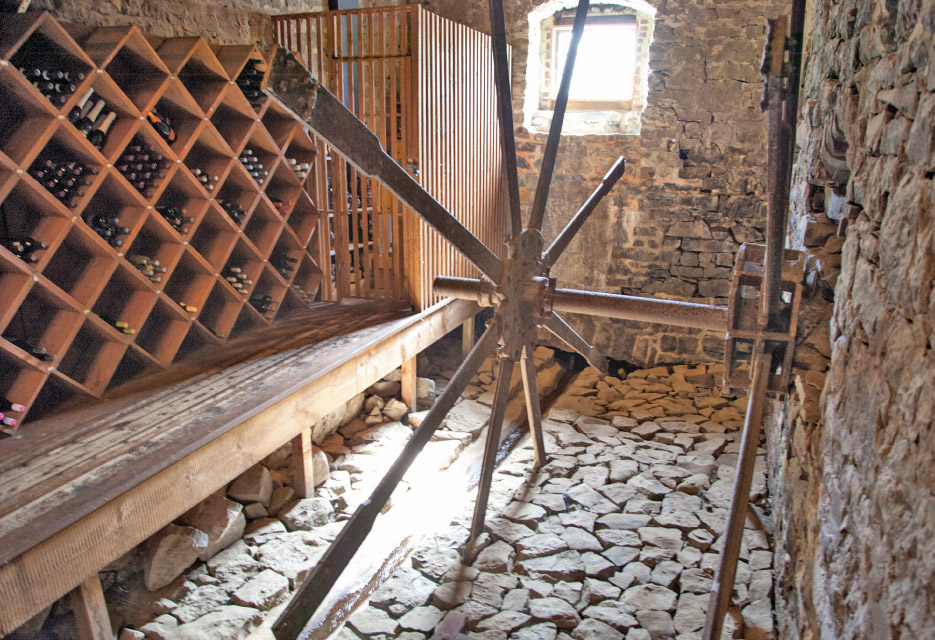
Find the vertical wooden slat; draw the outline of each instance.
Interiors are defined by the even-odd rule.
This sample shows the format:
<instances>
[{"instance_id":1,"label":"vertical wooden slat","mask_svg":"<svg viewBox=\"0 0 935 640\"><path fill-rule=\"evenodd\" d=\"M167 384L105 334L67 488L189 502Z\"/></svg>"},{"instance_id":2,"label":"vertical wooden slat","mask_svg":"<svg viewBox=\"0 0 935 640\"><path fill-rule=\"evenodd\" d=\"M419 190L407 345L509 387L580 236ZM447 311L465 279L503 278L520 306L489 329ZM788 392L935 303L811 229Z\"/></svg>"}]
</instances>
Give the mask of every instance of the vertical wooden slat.
<instances>
[{"instance_id":1,"label":"vertical wooden slat","mask_svg":"<svg viewBox=\"0 0 935 640\"><path fill-rule=\"evenodd\" d=\"M415 6L343 11L291 19L275 18L278 37L299 48L309 67L376 133L391 156L402 165L414 161L420 168L422 185L497 253L502 255L506 220L493 95L492 64L489 53L489 37ZM476 269L376 181L362 180L358 190L356 168L352 168L349 181L346 160L331 149L335 240L332 244L323 224L321 240L335 250L335 298L351 294L379 298L407 298L421 310L434 302L430 284L437 273L474 277ZM320 163L319 194L325 193L327 167ZM368 184L372 206L367 206Z\"/></svg>"}]
</instances>

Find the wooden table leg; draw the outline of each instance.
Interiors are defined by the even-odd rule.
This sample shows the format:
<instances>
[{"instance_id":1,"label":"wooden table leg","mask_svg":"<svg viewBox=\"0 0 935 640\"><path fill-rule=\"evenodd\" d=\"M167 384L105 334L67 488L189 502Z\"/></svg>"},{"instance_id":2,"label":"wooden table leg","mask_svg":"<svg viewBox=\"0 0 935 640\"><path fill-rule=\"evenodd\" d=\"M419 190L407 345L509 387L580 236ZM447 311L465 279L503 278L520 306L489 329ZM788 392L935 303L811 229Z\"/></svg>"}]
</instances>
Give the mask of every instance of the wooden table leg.
<instances>
[{"instance_id":1,"label":"wooden table leg","mask_svg":"<svg viewBox=\"0 0 935 640\"><path fill-rule=\"evenodd\" d=\"M70 599L75 616L78 633L80 640L114 640L109 617L99 577L96 573L70 592Z\"/></svg>"},{"instance_id":2,"label":"wooden table leg","mask_svg":"<svg viewBox=\"0 0 935 640\"><path fill-rule=\"evenodd\" d=\"M402 401L409 407L411 411L417 411L417 358L415 356L407 360L403 361L401 369L401 389Z\"/></svg>"},{"instance_id":3,"label":"wooden table leg","mask_svg":"<svg viewBox=\"0 0 935 640\"><path fill-rule=\"evenodd\" d=\"M299 498L309 498L314 496L315 480L313 470L311 430L307 429L300 434L293 438L291 442L292 450L292 474L295 493Z\"/></svg>"},{"instance_id":4,"label":"wooden table leg","mask_svg":"<svg viewBox=\"0 0 935 640\"><path fill-rule=\"evenodd\" d=\"M470 352L474 345L475 316L471 316L461 325L462 335L462 357L465 359Z\"/></svg>"}]
</instances>

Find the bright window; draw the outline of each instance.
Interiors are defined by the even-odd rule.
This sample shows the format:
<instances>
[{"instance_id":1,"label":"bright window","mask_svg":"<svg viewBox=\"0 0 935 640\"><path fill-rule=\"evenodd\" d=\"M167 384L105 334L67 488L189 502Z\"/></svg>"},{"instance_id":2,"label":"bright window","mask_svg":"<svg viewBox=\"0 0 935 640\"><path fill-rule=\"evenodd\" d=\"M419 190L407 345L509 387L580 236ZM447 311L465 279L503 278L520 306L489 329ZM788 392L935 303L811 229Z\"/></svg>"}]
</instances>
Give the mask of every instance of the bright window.
<instances>
[{"instance_id":1,"label":"bright window","mask_svg":"<svg viewBox=\"0 0 935 640\"><path fill-rule=\"evenodd\" d=\"M637 64L637 32L635 20L624 20L600 24L586 24L579 45L569 95L569 109L594 108L611 108L632 103L636 76L635 71ZM550 84L550 95L553 102L557 96L565 63L572 37L572 25L556 24L553 28L553 57L552 62L553 80Z\"/></svg>"}]
</instances>

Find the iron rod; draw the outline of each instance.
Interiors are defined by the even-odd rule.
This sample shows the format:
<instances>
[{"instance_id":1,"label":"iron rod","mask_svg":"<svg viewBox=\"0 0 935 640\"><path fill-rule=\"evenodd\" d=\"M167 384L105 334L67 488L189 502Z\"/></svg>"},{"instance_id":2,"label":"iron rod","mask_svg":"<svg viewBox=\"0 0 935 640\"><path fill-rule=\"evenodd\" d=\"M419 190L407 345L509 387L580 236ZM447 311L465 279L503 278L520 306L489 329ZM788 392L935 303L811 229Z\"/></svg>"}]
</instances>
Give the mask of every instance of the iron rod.
<instances>
[{"instance_id":1,"label":"iron rod","mask_svg":"<svg viewBox=\"0 0 935 640\"><path fill-rule=\"evenodd\" d=\"M544 254L544 263L550 267L554 264L600 202L610 191L624 173L626 164L626 159L622 155L612 166L605 175L599 185L565 227Z\"/></svg>"},{"instance_id":2,"label":"iron rod","mask_svg":"<svg viewBox=\"0 0 935 640\"><path fill-rule=\"evenodd\" d=\"M552 298L552 309L556 311L648 322L727 332L727 307L670 300L655 299L615 294L590 292L559 288L554 290ZM436 295L472 300L485 303L482 293L484 284L479 280L438 276L433 283Z\"/></svg>"},{"instance_id":3,"label":"iron rod","mask_svg":"<svg viewBox=\"0 0 935 640\"><path fill-rule=\"evenodd\" d=\"M489 423L482 469L474 511L471 532L471 540L476 540L483 532L493 473L500 444L500 438L501 430L509 397L509 393L514 363L509 357L501 355L497 376L495 393Z\"/></svg>"},{"instance_id":4,"label":"iron rod","mask_svg":"<svg viewBox=\"0 0 935 640\"><path fill-rule=\"evenodd\" d=\"M589 364L604 374L608 373L607 358L600 350L588 343L569 325L557 314L553 313L551 317L547 318L541 325L586 359Z\"/></svg>"},{"instance_id":5,"label":"iron rod","mask_svg":"<svg viewBox=\"0 0 935 640\"><path fill-rule=\"evenodd\" d=\"M546 454L542 429L542 419L536 375L537 375L534 357L535 343L530 343L525 346L521 360L521 368L527 416L536 462L536 469L546 464Z\"/></svg>"},{"instance_id":6,"label":"iron rod","mask_svg":"<svg viewBox=\"0 0 935 640\"><path fill-rule=\"evenodd\" d=\"M545 210L547 202L564 120L577 51L582 35L589 7L589 0L580 0L576 11L571 38L559 90L556 99L536 190L528 221L527 228L541 230Z\"/></svg>"},{"instance_id":7,"label":"iron rod","mask_svg":"<svg viewBox=\"0 0 935 640\"><path fill-rule=\"evenodd\" d=\"M765 326L779 308L781 289L781 279L788 214L797 119L802 45L806 0L793 0L788 36L782 43L772 43L788 51L788 60L785 64L780 78L770 78L769 83L782 79L784 84L773 86L773 93L770 97L768 141L768 209L764 289L758 316L759 323Z\"/></svg>"},{"instance_id":8,"label":"iron rod","mask_svg":"<svg viewBox=\"0 0 935 640\"><path fill-rule=\"evenodd\" d=\"M721 554L717 576L710 594L702 640L719 640L725 616L730 603L749 502L750 489L756 460L756 452L759 444L765 394L771 366L771 355L763 351L763 342L758 340L752 363L753 374L741 445L741 453L738 464L732 498L724 533L725 541Z\"/></svg>"},{"instance_id":9,"label":"iron rod","mask_svg":"<svg viewBox=\"0 0 935 640\"><path fill-rule=\"evenodd\" d=\"M497 113L499 122L503 164L506 174L508 205L513 237L517 237L522 231L522 226L518 180L511 87L510 67L507 49L506 34L502 0L488 0L492 34L491 36L497 104Z\"/></svg>"},{"instance_id":10,"label":"iron rod","mask_svg":"<svg viewBox=\"0 0 935 640\"><path fill-rule=\"evenodd\" d=\"M483 360L493 350L499 337L496 330L489 327L456 372L443 393L439 396L427 415L368 499L359 506L309 575L298 589L290 603L271 628L277 640L294 640L302 636L303 630L368 535L378 515L400 481L473 377Z\"/></svg>"}]
</instances>

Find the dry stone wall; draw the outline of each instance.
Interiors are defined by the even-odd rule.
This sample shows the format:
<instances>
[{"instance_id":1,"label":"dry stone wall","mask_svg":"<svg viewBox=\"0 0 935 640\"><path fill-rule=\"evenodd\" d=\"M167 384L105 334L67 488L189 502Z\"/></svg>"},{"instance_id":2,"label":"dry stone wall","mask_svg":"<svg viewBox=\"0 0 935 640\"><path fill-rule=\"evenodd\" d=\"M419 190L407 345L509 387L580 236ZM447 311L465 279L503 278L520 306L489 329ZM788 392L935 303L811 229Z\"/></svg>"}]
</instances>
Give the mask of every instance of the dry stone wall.
<instances>
[{"instance_id":1,"label":"dry stone wall","mask_svg":"<svg viewBox=\"0 0 935 640\"><path fill-rule=\"evenodd\" d=\"M765 33L765 16L776 15L786 4L775 0L698 2L687 0L652 0L657 9L654 38L650 48L648 98L640 135L567 136L563 139L550 195L545 236L550 241L581 205L619 155L625 155L629 164L624 178L589 221L554 270L562 286L620 293L725 304L734 257L741 242L762 240L765 223L765 119L758 106L762 89L758 70ZM616 357L644 366L660 363L711 361L723 357L723 339L712 333L658 326L577 316L570 321L584 335ZM513 89L521 195L526 210L531 203L547 135L524 130L522 111L528 43L528 13L545 0L508 0L505 4L508 38L513 48ZM454 20L489 33L486 3L457 0L427 0L423 6ZM375 0L361 5L397 4L383 0Z\"/></svg>"},{"instance_id":2,"label":"dry stone wall","mask_svg":"<svg viewBox=\"0 0 935 640\"><path fill-rule=\"evenodd\" d=\"M799 152L793 188L793 241L799 245L816 244L837 226L845 230L842 256L825 258L834 286L833 312L827 325L831 348L826 380L811 377L823 390L819 407L796 394L774 418L771 479L777 517L777 618L783 638L882 638L927 637L935 626L935 496L935 445L931 436L935 403L933 339L935 259L932 176L935 172L935 3L928 1L872 2L865 0L845 0L834 3L810 3Z\"/></svg>"},{"instance_id":3,"label":"dry stone wall","mask_svg":"<svg viewBox=\"0 0 935 640\"><path fill-rule=\"evenodd\" d=\"M135 25L148 35L163 37L186 36L202 36L210 42L222 44L273 43L273 37L268 14L317 11L327 7L325 0L261 0L254 2L243 0L189 2L185 0L104 0L92 2L85 0L36 0L30 5L30 9L51 11L60 20L95 26L118 26L128 24Z\"/></svg>"}]
</instances>

